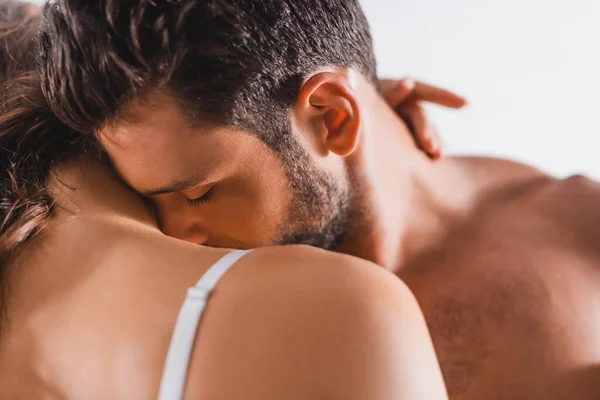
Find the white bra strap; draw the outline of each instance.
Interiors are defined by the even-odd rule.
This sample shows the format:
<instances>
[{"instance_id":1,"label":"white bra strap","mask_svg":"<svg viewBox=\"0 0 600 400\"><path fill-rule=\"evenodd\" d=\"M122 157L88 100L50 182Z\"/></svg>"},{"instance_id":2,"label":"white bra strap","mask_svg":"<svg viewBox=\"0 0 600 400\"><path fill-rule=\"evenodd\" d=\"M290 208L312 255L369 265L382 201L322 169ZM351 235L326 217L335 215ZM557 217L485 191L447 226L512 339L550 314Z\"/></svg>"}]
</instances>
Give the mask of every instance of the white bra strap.
<instances>
[{"instance_id":1,"label":"white bra strap","mask_svg":"<svg viewBox=\"0 0 600 400\"><path fill-rule=\"evenodd\" d=\"M190 288L180 312L174 329L165 365L159 395L159 400L179 400L183 398L190 358L193 348L200 318L205 307L209 295L220 280L230 268L250 251L235 251L226 255L211 267L200 279L195 286Z\"/></svg>"}]
</instances>

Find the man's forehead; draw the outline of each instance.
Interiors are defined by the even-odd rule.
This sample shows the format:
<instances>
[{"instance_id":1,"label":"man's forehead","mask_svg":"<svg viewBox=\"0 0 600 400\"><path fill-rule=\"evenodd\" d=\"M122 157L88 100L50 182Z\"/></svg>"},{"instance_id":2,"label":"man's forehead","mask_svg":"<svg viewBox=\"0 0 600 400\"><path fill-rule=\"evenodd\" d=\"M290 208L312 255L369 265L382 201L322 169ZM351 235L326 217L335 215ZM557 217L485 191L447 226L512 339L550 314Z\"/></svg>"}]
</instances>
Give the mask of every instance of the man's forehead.
<instances>
[{"instance_id":1,"label":"man's forehead","mask_svg":"<svg viewBox=\"0 0 600 400\"><path fill-rule=\"evenodd\" d=\"M185 164L196 157L191 157L193 149L198 151L198 142L200 138L185 122L170 102L166 101L164 107L140 103L128 111L129 118L119 118L102 128L99 133L99 139L109 156L115 169L128 184L138 191L151 190L158 186L168 185L177 179L187 179L186 174L190 169L198 166Z\"/></svg>"},{"instance_id":2,"label":"man's forehead","mask_svg":"<svg viewBox=\"0 0 600 400\"><path fill-rule=\"evenodd\" d=\"M190 124L170 99L165 97L164 107L157 107L159 98L154 98L151 103L141 102L129 111L131 118L118 120L103 128L99 133L100 141L107 152L116 171L126 183L139 192L159 192L166 188L181 187L193 182L199 183L205 180L207 176L218 170L222 170L242 153L247 152L253 142L260 141L255 137L240 129L224 126Z\"/></svg>"},{"instance_id":3,"label":"man's forehead","mask_svg":"<svg viewBox=\"0 0 600 400\"><path fill-rule=\"evenodd\" d=\"M138 147L146 142L150 143L166 139L172 139L174 135L187 133L191 130L189 125L170 97L157 95L149 100L141 100L131 104L118 113L114 119L100 130L99 134L102 139L124 146Z\"/></svg>"},{"instance_id":4,"label":"man's forehead","mask_svg":"<svg viewBox=\"0 0 600 400\"><path fill-rule=\"evenodd\" d=\"M234 140L240 136L230 131L224 132L210 130L191 133L182 132L175 127L162 127L158 129L170 130L170 133L156 132L157 128L143 125L131 125L130 127L120 126L112 129L120 129L120 132L107 132L101 137L101 141L116 171L125 182L135 190L147 196L182 190L203 182L217 171L224 171L232 160L236 159L236 153L247 150L243 138L251 136L244 134L240 140Z\"/></svg>"}]
</instances>

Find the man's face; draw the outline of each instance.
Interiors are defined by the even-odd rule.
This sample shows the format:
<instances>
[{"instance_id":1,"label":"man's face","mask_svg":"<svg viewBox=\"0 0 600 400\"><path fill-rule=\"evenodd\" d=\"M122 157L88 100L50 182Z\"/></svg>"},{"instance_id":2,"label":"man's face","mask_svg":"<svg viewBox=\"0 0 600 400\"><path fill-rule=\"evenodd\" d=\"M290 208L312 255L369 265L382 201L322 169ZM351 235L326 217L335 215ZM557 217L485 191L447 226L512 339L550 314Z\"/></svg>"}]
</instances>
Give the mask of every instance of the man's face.
<instances>
[{"instance_id":1,"label":"man's face","mask_svg":"<svg viewBox=\"0 0 600 400\"><path fill-rule=\"evenodd\" d=\"M117 172L128 185L154 202L161 229L168 235L195 243L216 247L249 248L279 244L307 244L329 249L334 248L344 236L347 224L348 194L344 179L335 178L312 162L307 150L298 141L284 154L278 154L257 137L239 129L228 127L192 127L166 95L152 100L161 107L145 104L136 105L130 112L131 118L117 122L103 129L99 136Z\"/></svg>"}]
</instances>

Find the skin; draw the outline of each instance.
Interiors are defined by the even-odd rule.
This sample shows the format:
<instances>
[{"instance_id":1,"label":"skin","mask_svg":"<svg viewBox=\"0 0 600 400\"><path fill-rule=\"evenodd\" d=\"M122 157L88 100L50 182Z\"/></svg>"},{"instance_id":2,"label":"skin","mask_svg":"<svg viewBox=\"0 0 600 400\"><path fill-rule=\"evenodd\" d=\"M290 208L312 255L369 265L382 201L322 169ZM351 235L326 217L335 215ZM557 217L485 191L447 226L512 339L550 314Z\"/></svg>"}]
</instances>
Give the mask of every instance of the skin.
<instances>
[{"instance_id":1,"label":"skin","mask_svg":"<svg viewBox=\"0 0 600 400\"><path fill-rule=\"evenodd\" d=\"M155 399L175 320L187 290L226 250L198 246L164 236L141 199L121 184L104 164L87 157L58 166L49 185L57 202L57 212L43 235L25 245L12 262L7 276L6 319L0 339L0 397L15 399ZM189 371L186 398L235 399L305 399L309 398L370 399L443 399L447 397L426 325L412 293L392 274L360 259L303 247L282 247L256 250L229 271L211 297L201 323Z\"/></svg>"},{"instance_id":2,"label":"skin","mask_svg":"<svg viewBox=\"0 0 600 400\"><path fill-rule=\"evenodd\" d=\"M353 190L353 201L361 210L360 218L350 218L347 236L339 251L373 261L402 278L413 291L423 309L452 399L597 399L600 395L598 366L600 362L600 249L596 238L600 237L600 185L581 176L559 181L527 166L505 160L465 157L434 162L416 147L407 127L361 75L351 70L333 70L317 73L307 78L292 113L293 132L318 168L336 179L339 185ZM99 133L117 172L129 186L142 193L169 186L176 180L189 180L186 189L153 197L162 229L171 236L211 246L255 247L269 244L276 238L278 222L285 217L291 198L282 162L261 141L234 127L190 127L167 93L157 93L150 103L162 105L158 108L136 103L130 111L138 117L136 123L116 122ZM214 187L214 194L207 203L191 207L186 200L201 197Z\"/></svg>"}]
</instances>

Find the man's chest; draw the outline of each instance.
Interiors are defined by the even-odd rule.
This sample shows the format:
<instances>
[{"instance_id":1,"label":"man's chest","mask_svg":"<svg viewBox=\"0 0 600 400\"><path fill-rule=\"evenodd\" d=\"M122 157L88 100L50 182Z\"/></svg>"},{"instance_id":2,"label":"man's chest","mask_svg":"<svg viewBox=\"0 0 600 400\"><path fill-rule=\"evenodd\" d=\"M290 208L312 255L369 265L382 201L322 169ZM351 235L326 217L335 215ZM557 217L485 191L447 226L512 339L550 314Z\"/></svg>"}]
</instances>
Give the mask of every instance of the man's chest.
<instances>
[{"instance_id":1,"label":"man's chest","mask_svg":"<svg viewBox=\"0 0 600 400\"><path fill-rule=\"evenodd\" d=\"M600 277L585 254L580 254L551 224L533 219L526 220L504 221L468 227L434 251L415 260L401 277L412 289L420 303L429 327L451 398L459 399L484 398L488 399L563 398L558 395L571 382L555 383L571 369L600 363L600 307Z\"/></svg>"}]
</instances>

